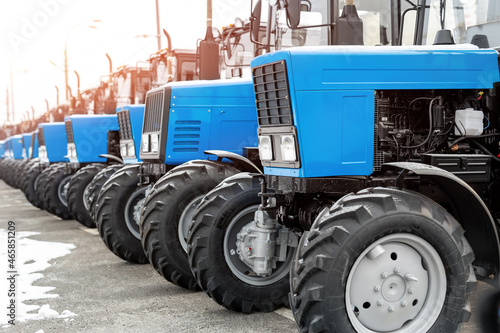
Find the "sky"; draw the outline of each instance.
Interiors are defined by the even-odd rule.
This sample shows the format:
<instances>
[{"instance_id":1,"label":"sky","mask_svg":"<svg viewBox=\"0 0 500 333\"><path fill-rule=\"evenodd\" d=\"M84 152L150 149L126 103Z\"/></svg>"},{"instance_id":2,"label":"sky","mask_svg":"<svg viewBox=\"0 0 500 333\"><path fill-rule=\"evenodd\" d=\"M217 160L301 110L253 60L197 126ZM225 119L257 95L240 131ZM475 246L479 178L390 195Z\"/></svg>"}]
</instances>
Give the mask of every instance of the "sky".
<instances>
[{"instance_id":1,"label":"sky","mask_svg":"<svg viewBox=\"0 0 500 333\"><path fill-rule=\"evenodd\" d=\"M139 61L144 61L157 50L155 0L28 0L16 1L12 0L0 2L0 125L6 123L7 109L7 89L9 89L10 112L12 113L12 104L11 87L13 85L14 123L19 123L22 116L34 108L36 117L47 111L45 99L47 99L51 108L56 106L57 93L55 86L60 89L60 103L64 102L64 46L66 41L68 56L68 81L75 95L78 81L74 71L79 72L82 90L98 85L101 76L109 73L109 63L105 54L109 54L113 62L113 69L123 65L134 65ZM172 48L195 49L197 40L205 36L206 28L207 0L159 0L160 27L168 31L172 39ZM235 17L246 18L250 17L250 0L213 0L213 25L218 28L233 23ZM166 38L162 34L161 47L166 49L167 43ZM148 35L152 37L136 37L140 35Z\"/></svg>"}]
</instances>

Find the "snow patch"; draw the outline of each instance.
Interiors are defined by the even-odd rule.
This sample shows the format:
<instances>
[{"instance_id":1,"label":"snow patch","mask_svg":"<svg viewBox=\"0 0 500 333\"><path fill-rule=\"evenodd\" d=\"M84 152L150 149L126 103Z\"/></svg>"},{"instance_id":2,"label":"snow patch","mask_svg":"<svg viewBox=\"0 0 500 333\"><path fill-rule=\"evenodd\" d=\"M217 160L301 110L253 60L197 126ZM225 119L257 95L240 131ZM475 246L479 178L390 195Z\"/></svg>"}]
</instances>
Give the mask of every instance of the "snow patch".
<instances>
[{"instance_id":1,"label":"snow patch","mask_svg":"<svg viewBox=\"0 0 500 333\"><path fill-rule=\"evenodd\" d=\"M70 311L66 310L60 314L56 311L50 308L48 304L42 306L25 304L25 301L59 297L57 294L49 293L55 289L55 287L45 286L35 286L32 284L45 276L41 272L51 266L50 261L56 258L71 254L70 250L75 248L74 244L40 241L27 238L40 233L34 232L16 232L16 268L18 275L15 280L17 284L16 289L17 304L16 311L16 321L20 322L28 320L37 320L53 318L69 318L76 315ZM9 284L7 272L13 270L8 268L7 243L7 238L8 232L4 229L0 229L0 266L1 270L0 279L0 292L4 293L9 290ZM0 314L0 325L4 325L8 324L9 317L2 311ZM9 299L0 302L1 309L6 309Z\"/></svg>"}]
</instances>

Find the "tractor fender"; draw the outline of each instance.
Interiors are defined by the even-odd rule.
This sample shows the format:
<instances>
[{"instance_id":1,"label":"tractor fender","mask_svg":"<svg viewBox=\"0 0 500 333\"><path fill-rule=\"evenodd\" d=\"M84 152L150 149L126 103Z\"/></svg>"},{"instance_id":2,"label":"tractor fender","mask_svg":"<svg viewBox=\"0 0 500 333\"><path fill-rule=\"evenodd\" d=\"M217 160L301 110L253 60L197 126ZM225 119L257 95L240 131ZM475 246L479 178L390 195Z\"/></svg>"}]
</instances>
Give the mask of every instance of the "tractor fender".
<instances>
[{"instance_id":1,"label":"tractor fender","mask_svg":"<svg viewBox=\"0 0 500 333\"><path fill-rule=\"evenodd\" d=\"M104 158L105 158L116 161L122 164L123 164L123 160L119 157L109 154L100 154L99 157Z\"/></svg>"},{"instance_id":2,"label":"tractor fender","mask_svg":"<svg viewBox=\"0 0 500 333\"><path fill-rule=\"evenodd\" d=\"M235 167L243 172L258 173L262 174L261 169L248 159L240 155L231 152L219 150L207 150L203 152L208 155L213 155L217 156L219 161L225 158L235 163Z\"/></svg>"},{"instance_id":3,"label":"tractor fender","mask_svg":"<svg viewBox=\"0 0 500 333\"><path fill-rule=\"evenodd\" d=\"M444 195L448 198L458 216L455 216L465 231L465 236L473 249L475 256L474 266L479 268L477 275L484 277L490 277L484 281L498 288L500 282L498 275L500 264L500 245L496 222L495 221L486 205L477 193L464 181L453 174L440 168L426 164L409 162L384 163L384 166L399 168L410 171L417 175L431 180L439 186Z\"/></svg>"}]
</instances>

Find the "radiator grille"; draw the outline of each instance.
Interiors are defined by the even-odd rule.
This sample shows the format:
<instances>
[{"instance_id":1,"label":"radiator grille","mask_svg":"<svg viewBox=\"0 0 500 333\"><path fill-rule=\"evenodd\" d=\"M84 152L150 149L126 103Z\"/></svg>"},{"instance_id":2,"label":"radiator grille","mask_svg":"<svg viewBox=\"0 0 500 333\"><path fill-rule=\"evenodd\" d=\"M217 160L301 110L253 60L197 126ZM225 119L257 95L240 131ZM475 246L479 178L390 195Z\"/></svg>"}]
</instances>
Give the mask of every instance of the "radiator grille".
<instances>
[{"instance_id":1,"label":"radiator grille","mask_svg":"<svg viewBox=\"0 0 500 333\"><path fill-rule=\"evenodd\" d=\"M120 140L124 140L133 139L131 125L129 110L118 111L117 113L119 128L119 130Z\"/></svg>"},{"instance_id":2,"label":"radiator grille","mask_svg":"<svg viewBox=\"0 0 500 333\"><path fill-rule=\"evenodd\" d=\"M71 120L66 120L65 123L66 132L67 138L67 142L70 143L74 143L74 138L73 133L72 124Z\"/></svg>"},{"instance_id":3,"label":"radiator grille","mask_svg":"<svg viewBox=\"0 0 500 333\"><path fill-rule=\"evenodd\" d=\"M164 105L164 90L153 91L147 94L144 119L143 133L161 132L161 127L162 113Z\"/></svg>"},{"instance_id":4,"label":"radiator grille","mask_svg":"<svg viewBox=\"0 0 500 333\"><path fill-rule=\"evenodd\" d=\"M175 122L174 134L173 149L174 152L198 152L199 148L200 140L199 142L201 127L201 121L195 120L180 120Z\"/></svg>"},{"instance_id":5,"label":"radiator grille","mask_svg":"<svg viewBox=\"0 0 500 333\"><path fill-rule=\"evenodd\" d=\"M44 128L40 127L38 132L38 136L39 146L44 146L45 144L44 138L43 129Z\"/></svg>"},{"instance_id":6,"label":"radiator grille","mask_svg":"<svg viewBox=\"0 0 500 333\"><path fill-rule=\"evenodd\" d=\"M289 92L289 87L286 70L286 63L283 59L282 61L271 63L256 67L253 70L254 91L255 93L259 126L268 126L293 125Z\"/></svg>"}]
</instances>

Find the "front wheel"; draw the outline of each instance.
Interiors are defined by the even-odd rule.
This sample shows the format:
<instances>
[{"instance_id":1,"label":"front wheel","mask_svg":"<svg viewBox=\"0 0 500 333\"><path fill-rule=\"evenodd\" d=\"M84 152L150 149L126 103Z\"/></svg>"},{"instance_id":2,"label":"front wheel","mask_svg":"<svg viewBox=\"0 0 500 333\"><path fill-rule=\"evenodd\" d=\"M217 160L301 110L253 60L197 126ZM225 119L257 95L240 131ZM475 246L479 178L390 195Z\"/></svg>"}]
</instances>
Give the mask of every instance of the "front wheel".
<instances>
[{"instance_id":1,"label":"front wheel","mask_svg":"<svg viewBox=\"0 0 500 333\"><path fill-rule=\"evenodd\" d=\"M246 250L251 257L251 245L245 246L245 249L238 245L253 237L252 232L252 223L260 202L260 184L258 179L252 177L247 173L241 173L227 179L206 195L193 216L193 223L188 235L188 256L191 269L201 288L213 299L221 305L231 310L239 312L250 313L258 311L269 312L288 304L289 280L289 270L294 252L293 242L288 243L289 239L293 238L284 227L278 226L279 230L274 230L273 235L276 246L273 255L279 255L280 259L272 264L273 268L271 273L265 276L256 274L252 268L240 259L241 252Z\"/></svg>"},{"instance_id":2,"label":"front wheel","mask_svg":"<svg viewBox=\"0 0 500 333\"><path fill-rule=\"evenodd\" d=\"M71 219L72 217L68 207L67 194L68 194L69 184L72 177L76 170L63 163L54 166L49 174L47 175L44 192L44 207L51 213L63 219Z\"/></svg>"},{"instance_id":3,"label":"front wheel","mask_svg":"<svg viewBox=\"0 0 500 333\"><path fill-rule=\"evenodd\" d=\"M96 174L103 169L105 165L94 163L86 166L77 171L70 180L68 188L67 201L69 210L72 215L78 222L87 227L92 228L96 227L95 223L89 212L90 206L89 197L90 187L90 183Z\"/></svg>"},{"instance_id":4,"label":"front wheel","mask_svg":"<svg viewBox=\"0 0 500 333\"><path fill-rule=\"evenodd\" d=\"M99 233L105 244L113 253L122 259L132 263L138 263L143 264L148 262L147 258L141 245L139 232L140 212L143 206L146 195L146 191L148 187L143 185L139 186L139 165L129 165L124 167L111 176L103 186L98 196L95 220Z\"/></svg>"},{"instance_id":5,"label":"front wheel","mask_svg":"<svg viewBox=\"0 0 500 333\"><path fill-rule=\"evenodd\" d=\"M220 162L210 161L200 161L196 160L185 163L173 169L157 181L147 197L141 219L141 242L148 259L158 272L167 280L186 289L200 290L188 264L186 240L189 226L192 220L193 214L199 203L205 195L227 177L240 171L233 167Z\"/></svg>"},{"instance_id":6,"label":"front wheel","mask_svg":"<svg viewBox=\"0 0 500 333\"><path fill-rule=\"evenodd\" d=\"M464 236L464 231L456 220L439 205L417 193L389 188L375 188L346 196L320 214L309 231L302 236L291 271L291 306L296 321L301 331L355 332L455 332L460 322L468 319L467 293L475 286L475 277L472 265L474 257L470 246Z\"/></svg>"}]
</instances>

